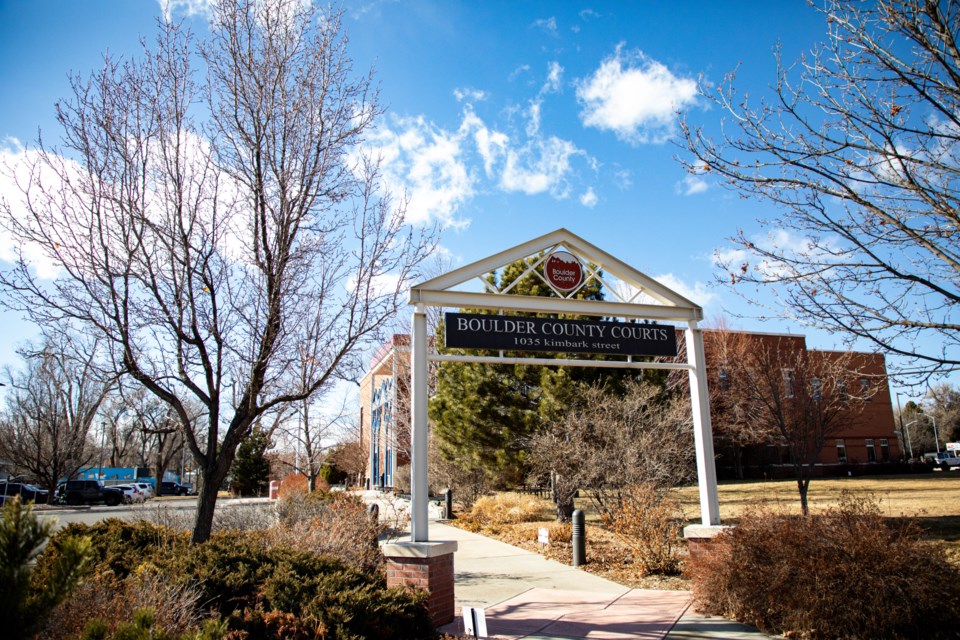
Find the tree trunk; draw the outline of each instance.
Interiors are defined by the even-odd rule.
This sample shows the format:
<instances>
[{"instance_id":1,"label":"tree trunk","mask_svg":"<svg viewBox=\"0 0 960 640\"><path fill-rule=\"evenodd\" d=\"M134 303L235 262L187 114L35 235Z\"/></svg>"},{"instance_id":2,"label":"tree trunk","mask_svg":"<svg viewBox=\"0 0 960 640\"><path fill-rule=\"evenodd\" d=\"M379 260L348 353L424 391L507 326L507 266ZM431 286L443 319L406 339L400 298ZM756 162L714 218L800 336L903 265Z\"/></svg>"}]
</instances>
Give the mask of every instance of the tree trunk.
<instances>
[{"instance_id":1,"label":"tree trunk","mask_svg":"<svg viewBox=\"0 0 960 640\"><path fill-rule=\"evenodd\" d=\"M205 542L211 536L216 503L219 490L229 471L232 461L220 458L210 466L205 466L202 470L200 485L198 495L196 520L191 540L194 544Z\"/></svg>"},{"instance_id":2,"label":"tree trunk","mask_svg":"<svg viewBox=\"0 0 960 640\"><path fill-rule=\"evenodd\" d=\"M734 462L735 472L738 479L743 480L744 478L743 455L743 447L737 443L732 443L732 449Z\"/></svg>"},{"instance_id":3,"label":"tree trunk","mask_svg":"<svg viewBox=\"0 0 960 640\"><path fill-rule=\"evenodd\" d=\"M801 512L804 517L809 516L808 499L809 478L798 478L797 482L799 495L800 494Z\"/></svg>"},{"instance_id":4,"label":"tree trunk","mask_svg":"<svg viewBox=\"0 0 960 640\"><path fill-rule=\"evenodd\" d=\"M198 544L208 540L212 532L212 525L214 516L217 497L220 483L207 480L207 474L204 474L204 481L201 485L198 497L196 518L191 540L192 544Z\"/></svg>"},{"instance_id":5,"label":"tree trunk","mask_svg":"<svg viewBox=\"0 0 960 640\"><path fill-rule=\"evenodd\" d=\"M556 505L557 522L569 522L572 518L572 514L575 509L575 501L576 491L562 494L554 492L554 501Z\"/></svg>"},{"instance_id":6,"label":"tree trunk","mask_svg":"<svg viewBox=\"0 0 960 640\"><path fill-rule=\"evenodd\" d=\"M161 445L157 450L154 467L157 495L159 495L160 488L166 469L166 463L163 448Z\"/></svg>"}]
</instances>

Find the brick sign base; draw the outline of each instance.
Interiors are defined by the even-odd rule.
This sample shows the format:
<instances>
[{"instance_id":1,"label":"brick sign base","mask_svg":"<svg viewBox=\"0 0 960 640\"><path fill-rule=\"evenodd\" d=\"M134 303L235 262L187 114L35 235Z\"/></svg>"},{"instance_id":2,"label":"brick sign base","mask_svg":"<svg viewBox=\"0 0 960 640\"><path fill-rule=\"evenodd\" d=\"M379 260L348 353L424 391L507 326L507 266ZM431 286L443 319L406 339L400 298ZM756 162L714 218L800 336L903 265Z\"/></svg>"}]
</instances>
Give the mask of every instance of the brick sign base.
<instances>
[{"instance_id":1,"label":"brick sign base","mask_svg":"<svg viewBox=\"0 0 960 640\"><path fill-rule=\"evenodd\" d=\"M402 542L383 545L382 550L386 560L387 587L404 586L429 590L428 608L435 626L440 626L455 620L454 579L454 553L457 549L457 543L453 541L441 541L437 542Z\"/></svg>"},{"instance_id":2,"label":"brick sign base","mask_svg":"<svg viewBox=\"0 0 960 640\"><path fill-rule=\"evenodd\" d=\"M708 550L710 545L719 534L731 528L732 527L721 525L688 525L684 530L684 537L688 545L689 553L694 556L704 552Z\"/></svg>"}]
</instances>

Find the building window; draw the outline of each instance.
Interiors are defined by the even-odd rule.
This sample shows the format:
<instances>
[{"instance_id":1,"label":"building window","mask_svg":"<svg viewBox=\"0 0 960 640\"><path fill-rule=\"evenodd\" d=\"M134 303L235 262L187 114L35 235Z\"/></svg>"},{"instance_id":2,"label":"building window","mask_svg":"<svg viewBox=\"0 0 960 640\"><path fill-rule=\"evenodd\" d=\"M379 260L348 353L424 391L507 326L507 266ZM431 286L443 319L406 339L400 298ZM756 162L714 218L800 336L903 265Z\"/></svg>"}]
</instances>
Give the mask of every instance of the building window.
<instances>
[{"instance_id":1,"label":"building window","mask_svg":"<svg viewBox=\"0 0 960 640\"><path fill-rule=\"evenodd\" d=\"M837 394L842 403L847 403L849 399L847 388L846 381L842 379L839 379L836 384Z\"/></svg>"},{"instance_id":2,"label":"building window","mask_svg":"<svg viewBox=\"0 0 960 640\"><path fill-rule=\"evenodd\" d=\"M793 369L783 369L782 373L783 375L784 397L793 397L794 393L794 385L795 375Z\"/></svg>"},{"instance_id":3,"label":"building window","mask_svg":"<svg viewBox=\"0 0 960 640\"><path fill-rule=\"evenodd\" d=\"M871 398L871 393L869 380L865 378L860 378L860 390L861 396L864 402L869 402Z\"/></svg>"},{"instance_id":4,"label":"building window","mask_svg":"<svg viewBox=\"0 0 960 640\"><path fill-rule=\"evenodd\" d=\"M822 384L819 378L813 378L811 384L812 390L812 394L814 401L818 402L822 402Z\"/></svg>"},{"instance_id":5,"label":"building window","mask_svg":"<svg viewBox=\"0 0 960 640\"><path fill-rule=\"evenodd\" d=\"M867 458L867 462L872 463L876 462L876 456L874 444L874 439L866 439Z\"/></svg>"},{"instance_id":6,"label":"building window","mask_svg":"<svg viewBox=\"0 0 960 640\"><path fill-rule=\"evenodd\" d=\"M889 462L890 458L889 447L889 440L885 438L880 440L881 456L882 462Z\"/></svg>"},{"instance_id":7,"label":"building window","mask_svg":"<svg viewBox=\"0 0 960 640\"><path fill-rule=\"evenodd\" d=\"M847 456L846 452L845 443L843 439L836 439L837 457L839 464L847 464Z\"/></svg>"}]
</instances>

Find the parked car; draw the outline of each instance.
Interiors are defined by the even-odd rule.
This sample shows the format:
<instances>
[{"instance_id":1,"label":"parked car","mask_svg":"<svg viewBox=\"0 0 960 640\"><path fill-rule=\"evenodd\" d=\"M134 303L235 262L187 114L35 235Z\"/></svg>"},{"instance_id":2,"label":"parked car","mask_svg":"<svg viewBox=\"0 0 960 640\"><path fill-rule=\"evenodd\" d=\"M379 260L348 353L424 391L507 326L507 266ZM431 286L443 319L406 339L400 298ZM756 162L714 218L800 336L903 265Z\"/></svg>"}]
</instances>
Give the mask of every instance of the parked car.
<instances>
[{"instance_id":1,"label":"parked car","mask_svg":"<svg viewBox=\"0 0 960 640\"><path fill-rule=\"evenodd\" d=\"M184 496L188 495L189 491L188 487L181 485L176 482L160 482L159 496L175 495L178 496Z\"/></svg>"},{"instance_id":2,"label":"parked car","mask_svg":"<svg viewBox=\"0 0 960 640\"><path fill-rule=\"evenodd\" d=\"M143 494L145 499L151 498L155 496L155 492L154 487L151 483L147 482L137 482L132 484L139 488Z\"/></svg>"},{"instance_id":3,"label":"parked car","mask_svg":"<svg viewBox=\"0 0 960 640\"><path fill-rule=\"evenodd\" d=\"M123 484L119 485L113 485L109 488L120 490L123 494L123 501L126 503L139 503L144 501L145 497L140 488L132 484Z\"/></svg>"},{"instance_id":4,"label":"parked car","mask_svg":"<svg viewBox=\"0 0 960 640\"><path fill-rule=\"evenodd\" d=\"M102 503L108 506L115 506L123 502L124 498L122 491L112 487L104 487L98 480L74 480L66 482L63 494L65 503L69 505L77 505Z\"/></svg>"},{"instance_id":5,"label":"parked car","mask_svg":"<svg viewBox=\"0 0 960 640\"><path fill-rule=\"evenodd\" d=\"M49 492L32 484L17 482L0 482L0 495L2 495L4 500L11 497L19 495L22 502L34 502L38 504L46 504L49 500Z\"/></svg>"}]
</instances>

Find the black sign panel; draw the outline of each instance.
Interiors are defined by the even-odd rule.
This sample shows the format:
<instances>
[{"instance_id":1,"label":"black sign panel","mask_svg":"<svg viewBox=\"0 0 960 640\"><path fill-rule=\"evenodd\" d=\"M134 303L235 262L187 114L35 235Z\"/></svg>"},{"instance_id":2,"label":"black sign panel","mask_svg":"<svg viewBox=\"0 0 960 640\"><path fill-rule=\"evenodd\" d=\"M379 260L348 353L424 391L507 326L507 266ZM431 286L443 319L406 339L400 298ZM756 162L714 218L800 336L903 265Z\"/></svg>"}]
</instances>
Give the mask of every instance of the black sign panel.
<instances>
[{"instance_id":1,"label":"black sign panel","mask_svg":"<svg viewBox=\"0 0 960 640\"><path fill-rule=\"evenodd\" d=\"M445 343L447 348L488 349L492 350L661 356L677 356L676 328L668 325L587 320L575 320L476 314L446 313L445 318Z\"/></svg>"}]
</instances>

